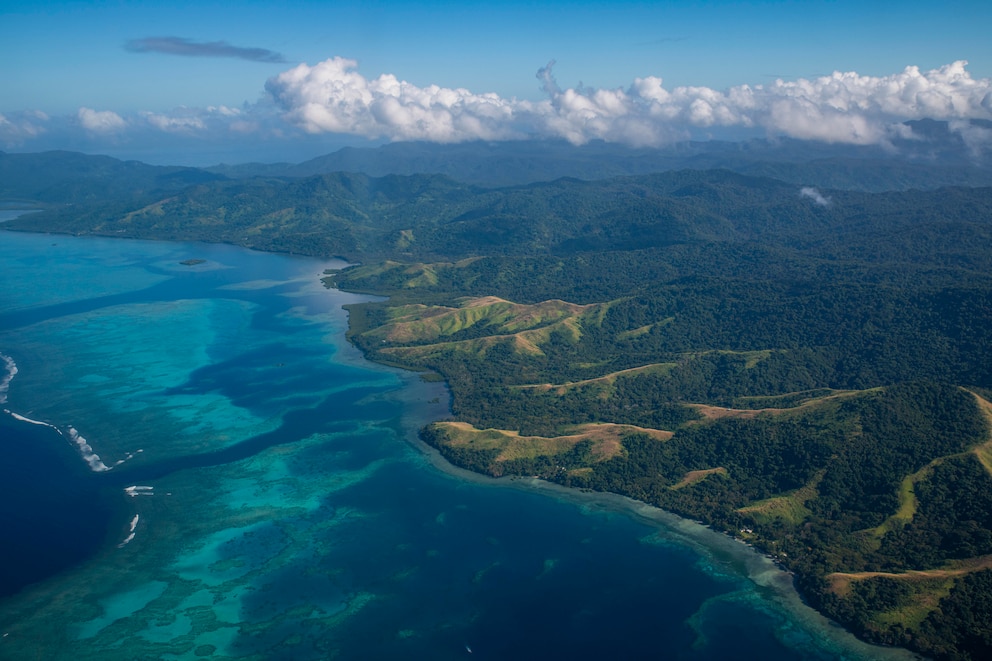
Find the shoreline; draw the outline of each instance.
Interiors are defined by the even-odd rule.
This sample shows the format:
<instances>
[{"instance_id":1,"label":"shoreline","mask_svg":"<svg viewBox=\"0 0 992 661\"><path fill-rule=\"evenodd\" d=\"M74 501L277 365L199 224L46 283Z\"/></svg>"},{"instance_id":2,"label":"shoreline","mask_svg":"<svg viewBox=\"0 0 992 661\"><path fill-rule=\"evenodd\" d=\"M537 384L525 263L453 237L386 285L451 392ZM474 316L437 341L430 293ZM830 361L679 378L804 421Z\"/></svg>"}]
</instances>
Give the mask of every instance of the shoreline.
<instances>
[{"instance_id":1,"label":"shoreline","mask_svg":"<svg viewBox=\"0 0 992 661\"><path fill-rule=\"evenodd\" d=\"M391 395L402 403L404 414L401 421L403 437L435 470L451 479L492 488L508 488L538 494L571 504L583 510L602 511L629 517L659 532L666 538L688 547L716 568L751 582L759 594L776 605L781 612L817 636L817 644L810 646L822 653L833 653L842 658L872 659L898 661L918 660L924 658L905 648L876 645L862 640L842 626L806 604L793 584L793 575L772 558L743 541L699 523L643 502L612 492L586 491L564 486L536 478L521 476L505 476L497 478L458 467L447 460L438 451L419 438L419 430L428 423L450 417L450 391L445 381L427 382L420 379L420 372L374 363L396 371L404 385Z\"/></svg>"},{"instance_id":2,"label":"shoreline","mask_svg":"<svg viewBox=\"0 0 992 661\"><path fill-rule=\"evenodd\" d=\"M771 559L747 544L728 535L661 509L616 493L578 490L535 478L520 476L492 477L455 466L419 438L418 430L428 422L451 417L450 391L445 381L425 382L420 378L423 373L371 360L349 340L341 337L339 358L395 373L401 383L397 390L386 395L402 402L401 437L440 473L459 481L487 487L508 488L539 494L573 504L581 509L601 510L630 517L691 548L717 568L728 566L733 574L749 581L785 614L817 634L817 642L831 642L837 646L829 649L846 658L884 659L917 659L922 658L903 648L878 646L862 641L836 623L805 604L793 585L791 574L780 567ZM335 289L357 299L384 298L381 294ZM351 326L349 314L345 326ZM816 649L825 650L821 643Z\"/></svg>"}]
</instances>

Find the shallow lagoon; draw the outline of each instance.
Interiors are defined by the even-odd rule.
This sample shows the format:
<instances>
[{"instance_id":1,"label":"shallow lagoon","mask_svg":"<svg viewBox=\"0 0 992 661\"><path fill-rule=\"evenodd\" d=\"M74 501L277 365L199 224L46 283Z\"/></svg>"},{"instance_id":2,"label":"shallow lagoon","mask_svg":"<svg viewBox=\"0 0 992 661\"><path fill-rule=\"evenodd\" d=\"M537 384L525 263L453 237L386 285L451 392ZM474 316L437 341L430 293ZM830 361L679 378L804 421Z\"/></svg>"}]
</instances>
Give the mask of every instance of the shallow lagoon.
<instances>
[{"instance_id":1,"label":"shallow lagoon","mask_svg":"<svg viewBox=\"0 0 992 661\"><path fill-rule=\"evenodd\" d=\"M203 658L314 659L339 658L741 658L786 659L877 658L891 651L865 647L798 604L783 575L740 544L619 498L568 493L526 480L492 481L451 469L410 439L412 429L447 412L444 387L365 362L344 340L346 317L341 305L361 297L321 288L319 275L340 263L256 253L232 247L1 233L0 255L7 285L0 292L0 350L17 370L4 389L2 512L4 529L0 657L63 659Z\"/></svg>"}]
</instances>

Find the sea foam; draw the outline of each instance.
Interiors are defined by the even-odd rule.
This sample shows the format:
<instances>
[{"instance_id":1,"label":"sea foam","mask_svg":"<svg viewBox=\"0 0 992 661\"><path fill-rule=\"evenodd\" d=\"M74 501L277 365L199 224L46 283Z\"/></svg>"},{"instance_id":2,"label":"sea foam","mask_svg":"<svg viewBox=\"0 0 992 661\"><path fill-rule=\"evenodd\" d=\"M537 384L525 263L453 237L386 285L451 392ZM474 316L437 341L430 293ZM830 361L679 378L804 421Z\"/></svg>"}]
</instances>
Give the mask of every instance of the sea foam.
<instances>
[{"instance_id":1,"label":"sea foam","mask_svg":"<svg viewBox=\"0 0 992 661\"><path fill-rule=\"evenodd\" d=\"M118 548L122 548L129 543L134 539L135 535L136 528L139 520L139 515L136 514L131 521L130 526L129 534L127 536L122 542L118 544Z\"/></svg>"},{"instance_id":2,"label":"sea foam","mask_svg":"<svg viewBox=\"0 0 992 661\"><path fill-rule=\"evenodd\" d=\"M13 378L18 372L16 364L12 358L0 353L0 360L4 365L5 374L0 380L0 404L6 403L9 385Z\"/></svg>"},{"instance_id":3,"label":"sea foam","mask_svg":"<svg viewBox=\"0 0 992 661\"><path fill-rule=\"evenodd\" d=\"M75 428L67 426L68 439L76 445L82 457L94 472L102 472L110 470L87 442L85 438L81 436ZM0 404L6 403L10 383L18 371L16 364L9 356L0 353L0 360L4 365L6 373L4 377L0 379ZM35 420L8 410L3 410L15 419L24 422L51 428L64 437L67 436L56 426L46 422ZM114 465L118 465L133 457L135 453L131 453Z\"/></svg>"},{"instance_id":4,"label":"sea foam","mask_svg":"<svg viewBox=\"0 0 992 661\"><path fill-rule=\"evenodd\" d=\"M67 429L69 439L78 447L80 453L84 460L94 472L103 472L111 470L93 450L84 437L79 434L75 428L70 425Z\"/></svg>"},{"instance_id":5,"label":"sea foam","mask_svg":"<svg viewBox=\"0 0 992 661\"><path fill-rule=\"evenodd\" d=\"M95 453L85 438L81 436L74 427L70 426L67 428L68 440L75 444L83 459L94 472L105 472L124 463L143 451L140 449L135 452L127 454L124 459L120 459L111 466L107 466L102 460L99 455ZM5 413L17 420L31 424L48 427L54 430L62 436L67 437L57 426L46 422L35 420L8 410L4 409Z\"/></svg>"},{"instance_id":6,"label":"sea foam","mask_svg":"<svg viewBox=\"0 0 992 661\"><path fill-rule=\"evenodd\" d=\"M61 434L61 431L55 426L49 423L32 419L18 414L14 412L4 409L5 412L15 419L20 421L25 422L36 425L49 427L55 430Z\"/></svg>"},{"instance_id":7,"label":"sea foam","mask_svg":"<svg viewBox=\"0 0 992 661\"><path fill-rule=\"evenodd\" d=\"M144 486L132 485L124 489L124 491L128 496L134 497L144 495L151 496L155 494L152 486Z\"/></svg>"}]
</instances>

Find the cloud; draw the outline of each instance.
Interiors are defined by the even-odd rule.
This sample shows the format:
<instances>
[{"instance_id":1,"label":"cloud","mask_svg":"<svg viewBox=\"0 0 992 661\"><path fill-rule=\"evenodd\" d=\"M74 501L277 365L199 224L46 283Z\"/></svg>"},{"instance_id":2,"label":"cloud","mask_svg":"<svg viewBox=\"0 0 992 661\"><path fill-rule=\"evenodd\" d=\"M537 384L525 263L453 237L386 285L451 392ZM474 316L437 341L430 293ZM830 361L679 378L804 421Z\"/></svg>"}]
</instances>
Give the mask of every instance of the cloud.
<instances>
[{"instance_id":1,"label":"cloud","mask_svg":"<svg viewBox=\"0 0 992 661\"><path fill-rule=\"evenodd\" d=\"M828 206L830 203L830 199L823 196L816 188L810 187L803 187L800 191L800 195L803 197L807 197L811 199L817 204L823 206Z\"/></svg>"},{"instance_id":2,"label":"cloud","mask_svg":"<svg viewBox=\"0 0 992 661\"><path fill-rule=\"evenodd\" d=\"M86 107L82 107L78 110L77 117L80 123L85 130L92 133L103 134L111 134L123 131L127 127L127 122L119 115L112 111L97 111Z\"/></svg>"},{"instance_id":3,"label":"cloud","mask_svg":"<svg viewBox=\"0 0 992 661\"><path fill-rule=\"evenodd\" d=\"M230 127L237 119L241 118L242 112L238 109L222 105L203 108L194 108L182 107L175 109L168 113L142 112L138 114L150 128L167 133L192 135L208 131L218 132L226 126Z\"/></svg>"},{"instance_id":4,"label":"cloud","mask_svg":"<svg viewBox=\"0 0 992 661\"><path fill-rule=\"evenodd\" d=\"M164 36L130 40L124 46L125 50L136 53L155 52L176 55L195 57L219 57L234 58L267 63L282 63L286 61L280 53L261 48L233 46L224 41L208 42L195 42L185 38L173 36Z\"/></svg>"},{"instance_id":5,"label":"cloud","mask_svg":"<svg viewBox=\"0 0 992 661\"><path fill-rule=\"evenodd\" d=\"M9 115L0 114L0 144L7 148L19 146L25 142L35 139L47 132L47 125L49 121L49 116L40 111L27 111Z\"/></svg>"},{"instance_id":6,"label":"cloud","mask_svg":"<svg viewBox=\"0 0 992 661\"><path fill-rule=\"evenodd\" d=\"M992 148L992 122L970 122L959 120L950 122L949 127L951 131L957 133L962 139L973 155L978 156L985 150Z\"/></svg>"},{"instance_id":7,"label":"cloud","mask_svg":"<svg viewBox=\"0 0 992 661\"><path fill-rule=\"evenodd\" d=\"M972 78L962 60L924 73L914 65L889 76L873 77L850 72L793 81L778 80L768 85L742 85L720 91L705 87L665 88L660 77L637 78L628 88L600 89L577 87L563 90L553 76L554 60L536 72L547 99L535 102L437 86L419 87L385 73L371 80L358 73L356 61L337 57L312 66L302 64L270 79L265 86L287 121L311 133L337 133L376 138L446 142L554 137L580 144L596 139L639 146L659 145L686 138L691 130L744 129L789 137L859 145L886 144L907 134L906 120L928 118L952 121L992 118L992 80ZM986 136L975 134L973 140L981 143Z\"/></svg>"},{"instance_id":8,"label":"cloud","mask_svg":"<svg viewBox=\"0 0 992 661\"><path fill-rule=\"evenodd\" d=\"M504 99L495 94L474 94L464 89L452 89L436 86L418 87L386 73L370 81L356 71L357 62L336 56L312 67L302 64L269 80L266 89L284 113L284 119L310 133L340 133L395 140L422 140L447 143L471 140L500 140L527 137L515 127L518 115L526 114L527 103Z\"/></svg>"},{"instance_id":9,"label":"cloud","mask_svg":"<svg viewBox=\"0 0 992 661\"><path fill-rule=\"evenodd\" d=\"M354 60L336 57L314 65L300 64L269 79L260 100L240 106L179 107L122 114L83 107L70 114L50 117L34 110L0 114L0 149L70 149L145 156L154 153L248 153L263 159L266 151L313 157L324 144L329 149L366 140L454 142L481 140L565 139L577 145L596 140L639 146L660 146L687 139L781 136L855 145L901 145L905 139L930 140L939 145L949 137L970 150L975 158L987 158L992 151L992 80L971 77L963 60L927 72L914 67L880 78L840 72L814 78L716 90L708 87L666 87L659 76L638 77L626 87L606 88L560 85L554 75L554 60L537 70L536 86L544 92L540 100L526 100L435 85L418 86L388 73L366 79ZM932 123L908 121L925 118L941 120L942 132L933 133Z\"/></svg>"},{"instance_id":10,"label":"cloud","mask_svg":"<svg viewBox=\"0 0 992 661\"><path fill-rule=\"evenodd\" d=\"M206 125L201 118L194 116L177 117L156 113L142 113L146 121L153 127L161 131L175 133L190 133L205 129Z\"/></svg>"},{"instance_id":11,"label":"cloud","mask_svg":"<svg viewBox=\"0 0 992 661\"><path fill-rule=\"evenodd\" d=\"M158 112L140 112L100 115L100 111L88 109L50 116L38 111L3 112L0 116L0 150L15 152L28 151L65 150L104 155L159 164L213 165L222 161L232 163L281 160L298 162L348 146L367 145L363 139L330 134L312 135L287 125L280 117L270 100L241 106L180 107Z\"/></svg>"}]
</instances>

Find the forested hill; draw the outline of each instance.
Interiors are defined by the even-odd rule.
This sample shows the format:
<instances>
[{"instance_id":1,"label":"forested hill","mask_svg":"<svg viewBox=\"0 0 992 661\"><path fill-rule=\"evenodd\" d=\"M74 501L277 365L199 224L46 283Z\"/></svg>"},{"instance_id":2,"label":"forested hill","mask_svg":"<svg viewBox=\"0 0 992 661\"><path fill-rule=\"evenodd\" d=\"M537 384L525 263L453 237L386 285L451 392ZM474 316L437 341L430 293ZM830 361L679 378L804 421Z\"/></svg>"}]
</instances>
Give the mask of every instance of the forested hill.
<instances>
[{"instance_id":1,"label":"forested hill","mask_svg":"<svg viewBox=\"0 0 992 661\"><path fill-rule=\"evenodd\" d=\"M193 184L224 179L222 175L195 168L176 166L154 166L136 161L123 161L105 156L95 156L65 151L43 152L45 153L15 154L0 152L0 200L41 205L52 205L82 203L104 203L122 198L139 199L158 192L179 190Z\"/></svg>"},{"instance_id":2,"label":"forested hill","mask_svg":"<svg viewBox=\"0 0 992 661\"><path fill-rule=\"evenodd\" d=\"M592 181L568 179L499 188L477 188L440 175L388 176L336 173L293 179L229 179L57 207L4 224L11 229L162 239L222 241L260 249L349 258L363 264L331 275L337 287L388 294L388 301L352 306L350 337L372 359L441 375L451 386L453 419L429 426L421 434L453 463L493 475L535 475L570 486L622 493L691 517L752 543L795 572L797 587L811 604L868 639L906 646L941 659L983 659L992 656L992 260L992 189L960 187L876 193L831 189L720 170L684 170Z\"/></svg>"},{"instance_id":3,"label":"forested hill","mask_svg":"<svg viewBox=\"0 0 992 661\"><path fill-rule=\"evenodd\" d=\"M397 142L374 147L349 147L300 163L252 163L201 168L152 166L137 162L68 152L24 153L0 153L0 199L34 200L46 203L65 203L171 190L195 183L224 179L278 178L299 179L338 172L354 172L370 176L440 174L463 183L492 188L571 178L594 180L680 170L726 169L743 175L768 177L797 185L872 192L934 189L947 186L992 186L992 157L964 141L961 132L951 130L947 122L924 120L905 123L906 136L884 146L829 144L783 138L750 140L745 142L685 141L658 148L638 148L597 141L578 146L562 141L473 142L443 145L417 142ZM992 123L972 119L973 128L980 133L992 129Z\"/></svg>"},{"instance_id":4,"label":"forested hill","mask_svg":"<svg viewBox=\"0 0 992 661\"><path fill-rule=\"evenodd\" d=\"M843 265L849 259L867 259L875 264L891 260L960 266L963 253L973 269L986 269L991 259L968 236L982 233L992 207L988 188L947 188L937 192L911 191L874 194L803 187L771 179L749 177L722 170L700 171L687 170L590 182L572 179L495 189L475 188L438 175L372 177L351 173L337 173L293 180L267 179L213 181L175 190L60 206L7 224L8 229L41 229L69 233L232 242L260 249L317 255L338 254L367 258L373 256L407 259L459 258L468 255L568 255L591 252L626 251L715 242L796 250Z\"/></svg>"}]
</instances>

